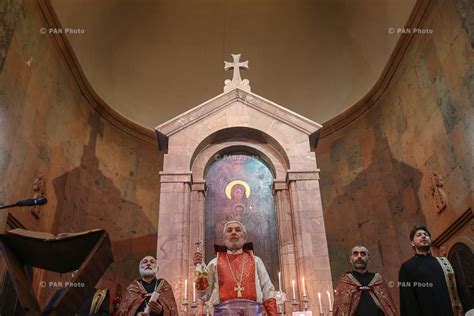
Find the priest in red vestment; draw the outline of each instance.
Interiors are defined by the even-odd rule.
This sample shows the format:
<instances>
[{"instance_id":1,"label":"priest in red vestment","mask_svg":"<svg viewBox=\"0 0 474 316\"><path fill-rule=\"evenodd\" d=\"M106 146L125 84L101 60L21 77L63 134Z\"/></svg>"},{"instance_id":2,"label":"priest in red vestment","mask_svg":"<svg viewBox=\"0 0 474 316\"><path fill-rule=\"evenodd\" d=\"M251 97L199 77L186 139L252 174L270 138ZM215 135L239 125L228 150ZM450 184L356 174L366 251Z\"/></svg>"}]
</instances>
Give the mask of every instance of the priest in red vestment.
<instances>
[{"instance_id":1,"label":"priest in red vestment","mask_svg":"<svg viewBox=\"0 0 474 316\"><path fill-rule=\"evenodd\" d=\"M157 279L156 275L158 270L157 262L155 258L151 256L146 256L141 260L139 265L140 279L136 280L129 285L117 311L117 315L124 316L171 316L178 315L178 311L173 292L169 283L163 279Z\"/></svg>"},{"instance_id":2,"label":"priest in red vestment","mask_svg":"<svg viewBox=\"0 0 474 316\"><path fill-rule=\"evenodd\" d=\"M333 312L334 316L396 316L397 314L394 304L381 274L369 272L367 268L370 260L370 254L368 249L363 246L354 246L351 252L350 260L353 267L353 270L344 274L337 285Z\"/></svg>"},{"instance_id":3,"label":"priest in red vestment","mask_svg":"<svg viewBox=\"0 0 474 316\"><path fill-rule=\"evenodd\" d=\"M201 252L196 252L194 256L194 264L196 268L197 277L196 282L196 289L202 299L207 301L207 306L212 305L217 310L224 310L229 302L233 304L244 304L247 302L254 302L263 305L268 316L277 316L277 306L275 296L275 291L268 274L262 261L259 257L253 255L253 251L245 244L246 238L246 233L245 228L239 221L230 221L225 224L223 234L223 240L226 247L216 247L217 255L207 266L204 266ZM257 308L252 315L261 315L261 311Z\"/></svg>"}]
</instances>

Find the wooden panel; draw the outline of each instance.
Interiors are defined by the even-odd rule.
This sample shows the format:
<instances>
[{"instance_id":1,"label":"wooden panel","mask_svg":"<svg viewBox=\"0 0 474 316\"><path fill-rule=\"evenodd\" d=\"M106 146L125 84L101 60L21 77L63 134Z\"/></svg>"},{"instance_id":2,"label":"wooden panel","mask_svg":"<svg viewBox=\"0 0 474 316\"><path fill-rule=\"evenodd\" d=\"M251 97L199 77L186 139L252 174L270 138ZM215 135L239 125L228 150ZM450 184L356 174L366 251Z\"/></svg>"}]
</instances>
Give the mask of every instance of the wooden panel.
<instances>
[{"instance_id":1,"label":"wooden panel","mask_svg":"<svg viewBox=\"0 0 474 316\"><path fill-rule=\"evenodd\" d=\"M63 292L61 294L54 307L54 311L56 315L68 315L76 313L84 301L84 299L94 292L95 286L113 261L113 258L110 241L108 234L104 233L91 251L87 258L84 260L75 276L70 283L75 284L84 284L84 287L69 287Z\"/></svg>"},{"instance_id":2,"label":"wooden panel","mask_svg":"<svg viewBox=\"0 0 474 316\"><path fill-rule=\"evenodd\" d=\"M15 255L8 247L2 239L0 245L1 251L3 252L8 271L9 271L11 278L21 306L26 316L27 315L40 315L40 307L37 301L32 288L29 280L26 274L24 269L24 265Z\"/></svg>"}]
</instances>

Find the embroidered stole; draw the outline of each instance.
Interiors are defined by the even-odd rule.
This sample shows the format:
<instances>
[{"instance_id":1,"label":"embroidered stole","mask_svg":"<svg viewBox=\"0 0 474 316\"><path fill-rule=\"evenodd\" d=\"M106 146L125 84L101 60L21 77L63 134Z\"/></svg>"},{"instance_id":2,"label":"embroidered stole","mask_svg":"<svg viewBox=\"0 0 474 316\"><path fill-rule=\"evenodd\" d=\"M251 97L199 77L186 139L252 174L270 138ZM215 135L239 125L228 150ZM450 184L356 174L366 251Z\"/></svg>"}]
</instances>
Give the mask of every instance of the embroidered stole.
<instances>
[{"instance_id":1,"label":"embroidered stole","mask_svg":"<svg viewBox=\"0 0 474 316\"><path fill-rule=\"evenodd\" d=\"M435 257L441 266L442 267L447 286L448 291L454 315L461 315L462 311L462 306L458 294L455 278L454 271L450 263L446 257Z\"/></svg>"},{"instance_id":2,"label":"embroidered stole","mask_svg":"<svg viewBox=\"0 0 474 316\"><path fill-rule=\"evenodd\" d=\"M89 314L93 314L97 313L101 306L105 298L107 293L107 289L97 289L93 297L93 299L90 308Z\"/></svg>"},{"instance_id":3,"label":"embroidered stole","mask_svg":"<svg viewBox=\"0 0 474 316\"><path fill-rule=\"evenodd\" d=\"M373 278L367 286L362 286L358 281L352 274L348 274L348 276L357 286L357 290L360 291L364 290L368 290L369 294L378 308L383 311L384 311L384 309L380 301L377 297L372 289L372 287L378 279L379 274L377 273L376 272Z\"/></svg>"}]
</instances>

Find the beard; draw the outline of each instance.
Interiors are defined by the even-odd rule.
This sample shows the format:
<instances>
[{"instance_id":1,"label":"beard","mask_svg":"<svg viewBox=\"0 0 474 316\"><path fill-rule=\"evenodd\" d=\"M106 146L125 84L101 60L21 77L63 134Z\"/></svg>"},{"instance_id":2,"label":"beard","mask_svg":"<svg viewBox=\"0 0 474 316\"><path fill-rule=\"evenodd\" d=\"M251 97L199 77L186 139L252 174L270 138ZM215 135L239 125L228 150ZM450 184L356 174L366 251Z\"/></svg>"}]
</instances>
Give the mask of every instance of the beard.
<instances>
[{"instance_id":1,"label":"beard","mask_svg":"<svg viewBox=\"0 0 474 316\"><path fill-rule=\"evenodd\" d=\"M431 240L427 240L429 241L422 241L414 245L416 250L423 252L429 252L431 247Z\"/></svg>"},{"instance_id":2,"label":"beard","mask_svg":"<svg viewBox=\"0 0 474 316\"><path fill-rule=\"evenodd\" d=\"M420 245L416 246L416 249L423 252L429 252L431 247L431 245L429 244L425 244L427 245Z\"/></svg>"},{"instance_id":3,"label":"beard","mask_svg":"<svg viewBox=\"0 0 474 316\"><path fill-rule=\"evenodd\" d=\"M237 250L242 248L243 247L244 241L243 239L240 239L237 241L224 240L226 241L224 242L226 247L231 250Z\"/></svg>"},{"instance_id":4,"label":"beard","mask_svg":"<svg viewBox=\"0 0 474 316\"><path fill-rule=\"evenodd\" d=\"M367 267L367 263L362 261L357 261L353 263L352 262L353 269L356 270L365 270Z\"/></svg>"},{"instance_id":5,"label":"beard","mask_svg":"<svg viewBox=\"0 0 474 316\"><path fill-rule=\"evenodd\" d=\"M146 267L144 268L140 267L139 269L140 275L142 278L146 278L152 276L156 276L157 270L158 269L150 267Z\"/></svg>"}]
</instances>

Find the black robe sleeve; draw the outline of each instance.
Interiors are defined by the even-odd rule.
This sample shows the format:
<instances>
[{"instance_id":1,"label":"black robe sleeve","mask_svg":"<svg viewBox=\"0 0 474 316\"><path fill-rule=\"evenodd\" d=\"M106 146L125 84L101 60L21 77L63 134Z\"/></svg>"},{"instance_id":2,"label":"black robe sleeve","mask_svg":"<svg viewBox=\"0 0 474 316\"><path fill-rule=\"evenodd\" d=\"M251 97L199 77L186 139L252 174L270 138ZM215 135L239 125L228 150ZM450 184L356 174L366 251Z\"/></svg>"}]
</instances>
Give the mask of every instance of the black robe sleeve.
<instances>
[{"instance_id":1,"label":"black robe sleeve","mask_svg":"<svg viewBox=\"0 0 474 316\"><path fill-rule=\"evenodd\" d=\"M415 289L411 286L413 281L408 272L405 264L403 264L400 269L399 274L399 284L398 282L400 293L400 316L417 316L421 315L421 310L418 304L418 299L417 301Z\"/></svg>"}]
</instances>

